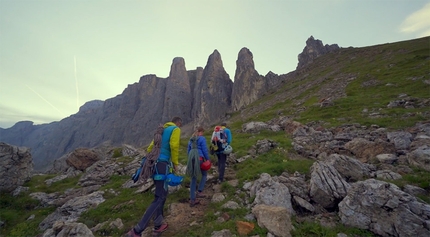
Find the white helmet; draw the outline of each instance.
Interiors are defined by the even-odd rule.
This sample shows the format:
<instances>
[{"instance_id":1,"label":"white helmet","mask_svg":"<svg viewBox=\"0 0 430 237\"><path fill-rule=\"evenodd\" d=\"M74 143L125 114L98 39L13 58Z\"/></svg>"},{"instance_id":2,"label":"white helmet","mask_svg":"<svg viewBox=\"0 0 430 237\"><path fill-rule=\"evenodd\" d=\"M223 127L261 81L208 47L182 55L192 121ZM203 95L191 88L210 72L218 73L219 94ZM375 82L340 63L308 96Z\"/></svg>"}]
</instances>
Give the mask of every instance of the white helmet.
<instances>
[{"instance_id":1,"label":"white helmet","mask_svg":"<svg viewBox=\"0 0 430 237\"><path fill-rule=\"evenodd\" d=\"M229 145L227 145L224 149L223 153L226 154L230 154L233 150L233 148Z\"/></svg>"}]
</instances>

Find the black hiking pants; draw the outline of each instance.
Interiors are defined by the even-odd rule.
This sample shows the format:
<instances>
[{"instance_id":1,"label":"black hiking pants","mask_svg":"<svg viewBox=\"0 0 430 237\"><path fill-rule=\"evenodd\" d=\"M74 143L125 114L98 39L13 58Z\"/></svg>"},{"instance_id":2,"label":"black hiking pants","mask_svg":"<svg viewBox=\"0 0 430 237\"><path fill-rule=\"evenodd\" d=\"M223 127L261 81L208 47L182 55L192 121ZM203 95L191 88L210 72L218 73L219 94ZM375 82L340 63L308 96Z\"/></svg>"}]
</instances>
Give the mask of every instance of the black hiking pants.
<instances>
[{"instance_id":1,"label":"black hiking pants","mask_svg":"<svg viewBox=\"0 0 430 237\"><path fill-rule=\"evenodd\" d=\"M149 223L152 216L154 219L154 226L160 226L164 220L163 211L164 205L167 197L168 191L168 187L167 183L163 180L155 180L155 193L153 202L149 206L145 212L143 216L139 222L134 228L135 232L139 234L145 230ZM168 162L158 162L156 166L159 174L166 174L168 167Z\"/></svg>"},{"instance_id":2,"label":"black hiking pants","mask_svg":"<svg viewBox=\"0 0 430 237\"><path fill-rule=\"evenodd\" d=\"M218 173L219 175L218 180L221 182L225 181L224 180L224 176L226 165L226 163L227 155L222 152L217 152L218 164Z\"/></svg>"}]
</instances>

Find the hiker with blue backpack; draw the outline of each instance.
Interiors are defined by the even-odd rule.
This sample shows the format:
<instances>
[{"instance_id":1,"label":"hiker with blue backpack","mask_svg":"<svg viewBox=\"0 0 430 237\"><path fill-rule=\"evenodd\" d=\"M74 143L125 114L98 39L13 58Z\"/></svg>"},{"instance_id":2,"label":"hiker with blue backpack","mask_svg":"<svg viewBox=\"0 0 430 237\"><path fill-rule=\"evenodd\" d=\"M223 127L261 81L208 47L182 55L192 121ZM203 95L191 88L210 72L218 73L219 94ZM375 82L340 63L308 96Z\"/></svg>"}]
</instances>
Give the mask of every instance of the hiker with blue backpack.
<instances>
[{"instance_id":1,"label":"hiker with blue backpack","mask_svg":"<svg viewBox=\"0 0 430 237\"><path fill-rule=\"evenodd\" d=\"M180 136L182 123L182 119L178 117L173 117L171 121L166 123L158 128L154 136L154 139L149 146L147 150L149 152L146 158L148 161L155 160L154 165L150 170L156 174L150 174L153 177L155 186L155 192L154 199L145 212L139 223L132 228L125 236L128 237L140 237L142 233L147 227L152 217L154 224L153 235L158 236L168 228L168 224L164 222L163 210L168 192L168 186L171 182L166 178L171 176L171 170L177 172L179 161L178 163L180 140ZM147 177L147 173L143 172L142 176Z\"/></svg>"},{"instance_id":2,"label":"hiker with blue backpack","mask_svg":"<svg viewBox=\"0 0 430 237\"><path fill-rule=\"evenodd\" d=\"M187 175L191 177L190 192L190 208L201 202L197 198L204 198L205 196L203 192L207 178L207 172L211 166L209 153L205 137L203 136L204 132L204 128L199 126L189 141L187 150L188 158L186 172ZM197 179L201 177L201 179L196 193Z\"/></svg>"},{"instance_id":3,"label":"hiker with blue backpack","mask_svg":"<svg viewBox=\"0 0 430 237\"><path fill-rule=\"evenodd\" d=\"M231 146L230 145L232 141L232 135L230 130L225 122L224 122L219 126L215 126L214 131L211 138L211 141L214 146L216 150L214 152L216 155L218 159L218 176L217 182L221 184L224 180L224 176L226 164L227 156L232 150Z\"/></svg>"}]
</instances>

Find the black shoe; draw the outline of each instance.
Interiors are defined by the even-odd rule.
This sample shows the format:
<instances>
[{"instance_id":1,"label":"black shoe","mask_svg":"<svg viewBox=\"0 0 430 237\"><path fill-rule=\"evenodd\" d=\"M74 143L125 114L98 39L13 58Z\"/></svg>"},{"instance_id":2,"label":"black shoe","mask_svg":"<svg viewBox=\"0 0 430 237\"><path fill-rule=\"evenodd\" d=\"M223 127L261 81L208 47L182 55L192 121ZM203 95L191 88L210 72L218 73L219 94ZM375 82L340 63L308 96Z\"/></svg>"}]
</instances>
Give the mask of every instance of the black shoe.
<instances>
[{"instance_id":1,"label":"black shoe","mask_svg":"<svg viewBox=\"0 0 430 237\"><path fill-rule=\"evenodd\" d=\"M195 205L200 204L200 201L198 200L190 200L190 207L194 207Z\"/></svg>"}]
</instances>

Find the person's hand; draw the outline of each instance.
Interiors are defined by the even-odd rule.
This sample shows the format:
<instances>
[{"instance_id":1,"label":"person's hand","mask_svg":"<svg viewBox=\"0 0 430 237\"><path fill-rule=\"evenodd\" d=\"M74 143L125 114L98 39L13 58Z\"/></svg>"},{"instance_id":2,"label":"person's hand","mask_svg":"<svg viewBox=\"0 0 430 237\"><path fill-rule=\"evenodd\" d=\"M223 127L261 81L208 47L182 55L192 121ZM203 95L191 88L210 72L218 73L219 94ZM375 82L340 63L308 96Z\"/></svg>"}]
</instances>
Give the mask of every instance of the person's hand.
<instances>
[{"instance_id":1,"label":"person's hand","mask_svg":"<svg viewBox=\"0 0 430 237\"><path fill-rule=\"evenodd\" d=\"M174 172L176 173L178 170L178 166L176 165L174 165Z\"/></svg>"}]
</instances>

